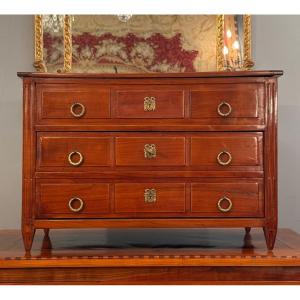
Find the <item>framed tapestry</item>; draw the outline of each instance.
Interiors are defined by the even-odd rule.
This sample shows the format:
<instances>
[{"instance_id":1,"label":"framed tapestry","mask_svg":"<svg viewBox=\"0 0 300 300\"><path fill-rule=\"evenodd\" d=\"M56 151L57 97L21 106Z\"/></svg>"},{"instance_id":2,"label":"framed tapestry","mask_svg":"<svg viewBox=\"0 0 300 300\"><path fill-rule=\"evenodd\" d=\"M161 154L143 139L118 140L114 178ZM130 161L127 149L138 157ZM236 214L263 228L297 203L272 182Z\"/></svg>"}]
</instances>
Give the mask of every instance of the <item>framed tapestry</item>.
<instances>
[{"instance_id":1,"label":"framed tapestry","mask_svg":"<svg viewBox=\"0 0 300 300\"><path fill-rule=\"evenodd\" d=\"M253 66L251 59L251 21L250 16L226 15L101 15L36 15L35 20L35 66L38 71L57 72L103 72L107 73L166 72L190 72L249 69Z\"/></svg>"}]
</instances>

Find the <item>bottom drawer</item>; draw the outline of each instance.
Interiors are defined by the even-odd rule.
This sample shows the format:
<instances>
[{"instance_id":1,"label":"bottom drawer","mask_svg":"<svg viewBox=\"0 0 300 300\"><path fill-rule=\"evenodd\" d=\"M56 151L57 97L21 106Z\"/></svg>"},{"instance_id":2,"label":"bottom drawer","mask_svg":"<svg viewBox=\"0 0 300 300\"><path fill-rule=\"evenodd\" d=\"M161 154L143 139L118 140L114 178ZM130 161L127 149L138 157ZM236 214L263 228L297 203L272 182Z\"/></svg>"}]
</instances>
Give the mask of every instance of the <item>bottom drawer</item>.
<instances>
[{"instance_id":1,"label":"bottom drawer","mask_svg":"<svg viewBox=\"0 0 300 300\"><path fill-rule=\"evenodd\" d=\"M37 196L37 214L40 218L44 217L61 218L59 217L70 218L82 218L93 217L97 215L107 214L110 210L109 191L109 184L103 183L58 183L46 182L38 185Z\"/></svg>"},{"instance_id":2,"label":"bottom drawer","mask_svg":"<svg viewBox=\"0 0 300 300\"><path fill-rule=\"evenodd\" d=\"M43 218L148 218L167 218L176 217L185 219L190 217L203 218L251 217L255 218L264 216L264 203L263 180L227 179L216 179L205 179L201 182L192 182L188 180L181 182L158 182L154 180L145 182L128 182L105 179L67 179L59 180L51 179L38 181L36 193L36 218Z\"/></svg>"},{"instance_id":3,"label":"bottom drawer","mask_svg":"<svg viewBox=\"0 0 300 300\"><path fill-rule=\"evenodd\" d=\"M193 183L191 186L191 212L200 216L215 217L262 217L264 214L263 185L259 182L237 182L231 183Z\"/></svg>"},{"instance_id":4,"label":"bottom drawer","mask_svg":"<svg viewBox=\"0 0 300 300\"><path fill-rule=\"evenodd\" d=\"M118 213L181 213L185 212L185 183L115 183L115 212Z\"/></svg>"}]
</instances>

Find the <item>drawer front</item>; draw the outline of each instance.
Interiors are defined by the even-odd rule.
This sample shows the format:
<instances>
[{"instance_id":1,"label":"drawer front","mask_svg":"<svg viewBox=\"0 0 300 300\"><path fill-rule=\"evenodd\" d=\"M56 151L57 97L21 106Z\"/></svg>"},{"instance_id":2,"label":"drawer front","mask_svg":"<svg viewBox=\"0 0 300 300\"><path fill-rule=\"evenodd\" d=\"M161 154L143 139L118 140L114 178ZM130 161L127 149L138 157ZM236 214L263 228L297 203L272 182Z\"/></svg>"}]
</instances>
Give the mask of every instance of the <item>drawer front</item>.
<instances>
[{"instance_id":1,"label":"drawer front","mask_svg":"<svg viewBox=\"0 0 300 300\"><path fill-rule=\"evenodd\" d=\"M116 165L119 166L185 166L185 137L157 137L148 135L150 136L144 137L117 137L115 142L116 152Z\"/></svg>"},{"instance_id":2,"label":"drawer front","mask_svg":"<svg viewBox=\"0 0 300 300\"><path fill-rule=\"evenodd\" d=\"M161 87L157 87L156 89L138 90L121 90L115 91L114 117L119 118L184 118L184 90L165 90Z\"/></svg>"},{"instance_id":3,"label":"drawer front","mask_svg":"<svg viewBox=\"0 0 300 300\"><path fill-rule=\"evenodd\" d=\"M111 165L111 146L112 142L110 137L103 137L96 134L78 133L74 134L74 135L66 133L46 133L38 135L38 159L37 166L38 168L49 167L60 167L71 168L74 170L80 170L85 167L106 167Z\"/></svg>"},{"instance_id":4,"label":"drawer front","mask_svg":"<svg viewBox=\"0 0 300 300\"><path fill-rule=\"evenodd\" d=\"M193 183L191 186L191 209L192 213L197 213L197 215L201 215L209 217L263 217L264 213L263 188L262 182L244 182L240 183L236 182L232 183Z\"/></svg>"},{"instance_id":5,"label":"drawer front","mask_svg":"<svg viewBox=\"0 0 300 300\"><path fill-rule=\"evenodd\" d=\"M57 119L61 121L64 119L69 120L73 120L77 122L85 122L83 120L109 118L110 116L110 94L109 89L104 89L100 87L80 85L44 85L37 88L38 110L38 118L40 121L47 120L49 121Z\"/></svg>"},{"instance_id":6,"label":"drawer front","mask_svg":"<svg viewBox=\"0 0 300 300\"><path fill-rule=\"evenodd\" d=\"M115 212L118 213L181 213L185 212L185 183L117 183L115 186Z\"/></svg>"},{"instance_id":7,"label":"drawer front","mask_svg":"<svg viewBox=\"0 0 300 300\"><path fill-rule=\"evenodd\" d=\"M59 172L96 171L101 169L120 174L120 166L129 171L152 171L160 169L166 171L194 171L198 170L205 171L263 171L263 133L194 133L190 134L182 133L97 133L78 132L60 133L49 132L37 134L37 171L52 171L56 168Z\"/></svg>"},{"instance_id":8,"label":"drawer front","mask_svg":"<svg viewBox=\"0 0 300 300\"><path fill-rule=\"evenodd\" d=\"M264 125L264 106L265 98L264 85L260 83L204 84L184 86L182 81L181 85L158 86L152 85L132 85L117 89L111 85L91 84L37 84L37 125L54 125L58 126L71 125L105 125L107 130L116 129L121 130L129 125L137 127L150 125L157 129L163 126L177 127L184 124L184 130L188 130L189 126L216 125ZM159 119L165 119L165 124L160 123ZM142 123L138 120L144 119Z\"/></svg>"},{"instance_id":9,"label":"drawer front","mask_svg":"<svg viewBox=\"0 0 300 300\"><path fill-rule=\"evenodd\" d=\"M56 181L56 183L46 182L38 184L37 191L37 197L38 203L37 208L38 212L37 213L38 217L65 218L69 218L96 217L94 216L109 213L110 209L109 194L109 184L97 183L58 183L60 181Z\"/></svg>"},{"instance_id":10,"label":"drawer front","mask_svg":"<svg viewBox=\"0 0 300 300\"><path fill-rule=\"evenodd\" d=\"M207 166L219 168L225 170L231 167L242 166L262 166L263 145L262 144L263 138L262 133L213 133L209 134L200 134L197 136L191 138L191 165L198 167Z\"/></svg>"},{"instance_id":11,"label":"drawer front","mask_svg":"<svg viewBox=\"0 0 300 300\"><path fill-rule=\"evenodd\" d=\"M258 123L263 122L264 114L264 88L262 84L220 84L216 85L209 85L198 90L191 90L191 118L203 119L204 122L209 122L220 124L228 124L237 122L240 123Z\"/></svg>"}]
</instances>

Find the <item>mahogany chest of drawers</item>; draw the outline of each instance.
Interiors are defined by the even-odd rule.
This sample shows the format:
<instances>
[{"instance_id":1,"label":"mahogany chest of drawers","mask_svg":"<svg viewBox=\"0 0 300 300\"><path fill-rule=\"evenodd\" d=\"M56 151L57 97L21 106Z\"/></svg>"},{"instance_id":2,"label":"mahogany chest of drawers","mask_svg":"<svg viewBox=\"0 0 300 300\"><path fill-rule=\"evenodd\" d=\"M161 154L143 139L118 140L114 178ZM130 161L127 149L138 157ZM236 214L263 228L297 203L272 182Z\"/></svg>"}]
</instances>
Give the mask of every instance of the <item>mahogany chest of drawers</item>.
<instances>
[{"instance_id":1,"label":"mahogany chest of drawers","mask_svg":"<svg viewBox=\"0 0 300 300\"><path fill-rule=\"evenodd\" d=\"M45 233L54 228L127 227L154 228L241 227L249 231L251 227L263 227L268 248L273 249L277 227L277 77L281 75L281 71L248 71L240 72L196 73L186 74L70 74L18 73L23 78L24 96L23 199L22 214L22 233L26 250L31 250L35 229L45 229Z\"/></svg>"}]
</instances>

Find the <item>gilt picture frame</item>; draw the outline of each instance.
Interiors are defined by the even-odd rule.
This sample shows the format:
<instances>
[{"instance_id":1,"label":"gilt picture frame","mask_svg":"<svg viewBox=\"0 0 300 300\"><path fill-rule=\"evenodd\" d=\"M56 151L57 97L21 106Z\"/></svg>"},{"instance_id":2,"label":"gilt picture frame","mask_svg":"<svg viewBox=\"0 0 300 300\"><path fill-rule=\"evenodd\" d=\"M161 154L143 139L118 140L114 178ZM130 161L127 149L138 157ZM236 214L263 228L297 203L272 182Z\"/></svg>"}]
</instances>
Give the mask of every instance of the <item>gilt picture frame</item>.
<instances>
[{"instance_id":1,"label":"gilt picture frame","mask_svg":"<svg viewBox=\"0 0 300 300\"><path fill-rule=\"evenodd\" d=\"M62 45L61 56L61 66L54 71L58 72L73 72L73 47L72 42L73 38L72 25L73 19L71 15L62 16L63 21L62 28L62 33L60 39ZM44 40L43 15L35 15L34 19L35 49L35 57L34 66L37 72L54 72L48 68L45 59ZM224 71L228 70L228 65L226 65L226 60L224 54L224 43L226 15L217 15L215 18L215 66L215 70L210 71ZM251 54L251 15L242 15L242 23L243 41L241 47L243 47L243 58L240 70L250 70L254 65Z\"/></svg>"}]
</instances>

